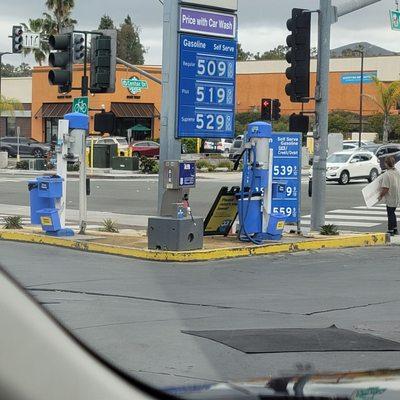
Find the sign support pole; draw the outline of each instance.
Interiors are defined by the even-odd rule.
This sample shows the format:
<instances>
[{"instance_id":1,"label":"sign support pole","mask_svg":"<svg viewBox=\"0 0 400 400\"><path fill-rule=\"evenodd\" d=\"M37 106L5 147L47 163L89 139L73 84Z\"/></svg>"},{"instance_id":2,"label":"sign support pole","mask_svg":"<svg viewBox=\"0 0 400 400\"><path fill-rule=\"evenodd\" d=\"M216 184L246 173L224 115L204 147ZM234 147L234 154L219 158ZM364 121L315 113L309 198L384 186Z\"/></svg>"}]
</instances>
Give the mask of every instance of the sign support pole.
<instances>
[{"instance_id":1,"label":"sign support pole","mask_svg":"<svg viewBox=\"0 0 400 400\"><path fill-rule=\"evenodd\" d=\"M181 156L181 142L175 138L177 101L176 90L177 86L178 56L178 23L179 5L177 0L164 0L163 13L163 40L162 73L162 102L161 121L160 144L160 164L158 190L158 214L160 215L162 199L165 191L164 186L164 177L163 170L165 160L180 160Z\"/></svg>"}]
</instances>

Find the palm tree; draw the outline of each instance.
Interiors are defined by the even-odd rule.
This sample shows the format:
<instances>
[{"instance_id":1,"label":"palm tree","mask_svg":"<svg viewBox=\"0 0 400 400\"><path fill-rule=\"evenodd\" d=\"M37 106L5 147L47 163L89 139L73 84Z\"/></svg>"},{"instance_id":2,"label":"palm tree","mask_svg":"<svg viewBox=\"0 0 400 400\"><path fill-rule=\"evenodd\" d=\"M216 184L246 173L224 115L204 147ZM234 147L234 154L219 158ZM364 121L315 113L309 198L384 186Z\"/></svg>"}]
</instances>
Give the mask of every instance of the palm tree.
<instances>
[{"instance_id":1,"label":"palm tree","mask_svg":"<svg viewBox=\"0 0 400 400\"><path fill-rule=\"evenodd\" d=\"M47 8L51 11L54 16L55 21L57 29L57 32L60 32L62 28L69 27L75 24L77 21L71 18L71 14L75 4L75 0L46 0L45 4Z\"/></svg>"},{"instance_id":2,"label":"palm tree","mask_svg":"<svg viewBox=\"0 0 400 400\"><path fill-rule=\"evenodd\" d=\"M4 113L8 113L13 114L15 110L18 110L22 108L22 107L21 103L17 100L12 98L6 98L5 96L1 95L0 96L0 116L4 111Z\"/></svg>"},{"instance_id":3,"label":"palm tree","mask_svg":"<svg viewBox=\"0 0 400 400\"><path fill-rule=\"evenodd\" d=\"M379 108L383 114L384 119L383 124L383 142L386 143L388 142L390 127L390 122L389 118L391 110L397 103L400 98L400 81L395 81L388 84L381 81L375 77L374 80L376 86L377 92L377 96L368 95L364 95L375 103Z\"/></svg>"},{"instance_id":4,"label":"palm tree","mask_svg":"<svg viewBox=\"0 0 400 400\"><path fill-rule=\"evenodd\" d=\"M29 19L28 24L22 23L20 24L24 27L25 31L32 32L40 34L40 49L32 49L24 48L23 53L25 56L31 53L33 53L36 62L41 66L45 60L46 56L49 52L48 37L48 32L46 32L44 24L45 20L41 18L35 19Z\"/></svg>"}]
</instances>

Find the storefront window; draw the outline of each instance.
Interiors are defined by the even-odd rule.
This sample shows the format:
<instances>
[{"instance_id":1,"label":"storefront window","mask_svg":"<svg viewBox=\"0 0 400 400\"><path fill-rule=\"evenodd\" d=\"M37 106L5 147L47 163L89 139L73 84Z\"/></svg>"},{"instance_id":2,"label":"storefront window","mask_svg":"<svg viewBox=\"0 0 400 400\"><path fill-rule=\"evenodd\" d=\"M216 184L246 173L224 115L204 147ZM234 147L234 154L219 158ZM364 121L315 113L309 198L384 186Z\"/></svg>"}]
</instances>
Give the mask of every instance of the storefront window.
<instances>
[{"instance_id":1,"label":"storefront window","mask_svg":"<svg viewBox=\"0 0 400 400\"><path fill-rule=\"evenodd\" d=\"M53 142L51 141L56 140L58 133L58 124L59 118L46 118L45 121L45 142L48 143Z\"/></svg>"},{"instance_id":2,"label":"storefront window","mask_svg":"<svg viewBox=\"0 0 400 400\"><path fill-rule=\"evenodd\" d=\"M8 117L6 120L6 136L15 136L16 134L16 121L15 117Z\"/></svg>"}]
</instances>

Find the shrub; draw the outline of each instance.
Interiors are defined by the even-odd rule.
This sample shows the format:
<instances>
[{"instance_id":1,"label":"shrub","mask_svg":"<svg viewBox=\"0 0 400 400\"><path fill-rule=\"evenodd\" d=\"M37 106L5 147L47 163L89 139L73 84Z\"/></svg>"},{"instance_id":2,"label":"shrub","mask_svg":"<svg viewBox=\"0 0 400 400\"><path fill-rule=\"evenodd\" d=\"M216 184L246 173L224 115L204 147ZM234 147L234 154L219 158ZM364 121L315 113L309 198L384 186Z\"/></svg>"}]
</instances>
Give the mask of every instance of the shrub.
<instances>
[{"instance_id":1,"label":"shrub","mask_svg":"<svg viewBox=\"0 0 400 400\"><path fill-rule=\"evenodd\" d=\"M140 170L143 172L141 173L150 174L158 173L159 168L159 164L158 160L152 159L153 158L148 158L143 156L140 161Z\"/></svg>"},{"instance_id":2,"label":"shrub","mask_svg":"<svg viewBox=\"0 0 400 400\"><path fill-rule=\"evenodd\" d=\"M100 231L105 232L115 233L119 233L119 230L116 222L110 219L104 219L102 223L103 227L99 229Z\"/></svg>"},{"instance_id":3,"label":"shrub","mask_svg":"<svg viewBox=\"0 0 400 400\"><path fill-rule=\"evenodd\" d=\"M21 161L18 161L16 164L16 169L23 170L29 170L29 162L25 160Z\"/></svg>"},{"instance_id":4,"label":"shrub","mask_svg":"<svg viewBox=\"0 0 400 400\"><path fill-rule=\"evenodd\" d=\"M224 161L220 161L217 165L217 168L228 168L228 169L230 172L233 168L233 163L231 161L227 160L222 160Z\"/></svg>"},{"instance_id":5,"label":"shrub","mask_svg":"<svg viewBox=\"0 0 400 400\"><path fill-rule=\"evenodd\" d=\"M196 162L196 167L199 169L207 168L208 169L211 165L212 164L208 161L204 159L201 159Z\"/></svg>"},{"instance_id":6,"label":"shrub","mask_svg":"<svg viewBox=\"0 0 400 400\"><path fill-rule=\"evenodd\" d=\"M323 226L322 226L320 230L320 234L326 236L332 236L339 235L338 227L336 225L332 224L327 224Z\"/></svg>"},{"instance_id":7,"label":"shrub","mask_svg":"<svg viewBox=\"0 0 400 400\"><path fill-rule=\"evenodd\" d=\"M23 229L22 222L22 217L20 216L6 216L8 217L3 217L4 223L3 229Z\"/></svg>"},{"instance_id":8,"label":"shrub","mask_svg":"<svg viewBox=\"0 0 400 400\"><path fill-rule=\"evenodd\" d=\"M185 148L186 153L191 154L193 154L197 152L197 139L193 138L184 138L186 139L182 139L182 147L186 147Z\"/></svg>"},{"instance_id":9,"label":"shrub","mask_svg":"<svg viewBox=\"0 0 400 400\"><path fill-rule=\"evenodd\" d=\"M216 167L215 165L211 164L208 166L208 172L212 172L215 171Z\"/></svg>"}]
</instances>

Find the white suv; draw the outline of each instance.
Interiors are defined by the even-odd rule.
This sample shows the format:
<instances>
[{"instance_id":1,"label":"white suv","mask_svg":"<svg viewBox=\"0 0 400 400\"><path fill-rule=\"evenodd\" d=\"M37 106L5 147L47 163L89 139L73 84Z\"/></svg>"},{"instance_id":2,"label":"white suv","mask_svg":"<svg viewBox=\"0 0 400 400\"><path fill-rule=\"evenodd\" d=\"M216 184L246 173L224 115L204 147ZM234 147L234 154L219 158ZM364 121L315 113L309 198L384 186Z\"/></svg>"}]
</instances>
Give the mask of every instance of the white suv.
<instances>
[{"instance_id":1,"label":"white suv","mask_svg":"<svg viewBox=\"0 0 400 400\"><path fill-rule=\"evenodd\" d=\"M376 156L369 152L363 151L355 151L348 151L336 152L329 156L327 160L327 166L326 179L329 181L336 181L340 184L345 185L349 183L351 179L367 179L369 183L377 178L381 172L380 164Z\"/></svg>"}]
</instances>

